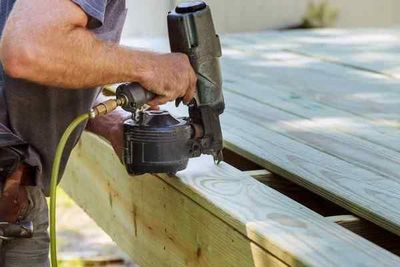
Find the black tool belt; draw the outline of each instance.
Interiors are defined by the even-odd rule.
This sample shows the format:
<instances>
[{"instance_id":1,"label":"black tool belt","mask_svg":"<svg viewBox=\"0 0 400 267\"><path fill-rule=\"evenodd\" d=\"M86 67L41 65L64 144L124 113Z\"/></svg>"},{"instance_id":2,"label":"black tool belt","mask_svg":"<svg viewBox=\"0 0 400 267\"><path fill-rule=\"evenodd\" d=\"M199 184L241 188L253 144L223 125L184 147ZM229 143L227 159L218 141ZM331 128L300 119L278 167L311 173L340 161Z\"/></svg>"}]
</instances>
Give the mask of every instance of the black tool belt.
<instances>
[{"instance_id":1,"label":"black tool belt","mask_svg":"<svg viewBox=\"0 0 400 267\"><path fill-rule=\"evenodd\" d=\"M7 128L0 124L0 184L2 185L2 189L0 199L0 239L20 238L31 237L33 232L32 222L26 222L22 221L29 204L27 193L25 185L29 185L30 181L33 176L29 167L23 163L24 154L26 154L27 144L17 136L10 132Z\"/></svg>"}]
</instances>

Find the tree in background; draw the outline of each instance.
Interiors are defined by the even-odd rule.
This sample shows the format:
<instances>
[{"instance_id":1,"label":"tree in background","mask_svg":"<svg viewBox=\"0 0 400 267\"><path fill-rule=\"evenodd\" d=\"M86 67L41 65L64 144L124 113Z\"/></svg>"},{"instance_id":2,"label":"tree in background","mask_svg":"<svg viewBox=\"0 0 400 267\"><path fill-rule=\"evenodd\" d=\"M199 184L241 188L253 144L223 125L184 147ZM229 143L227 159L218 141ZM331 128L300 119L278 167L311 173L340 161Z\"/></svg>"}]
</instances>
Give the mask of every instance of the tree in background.
<instances>
[{"instance_id":1,"label":"tree in background","mask_svg":"<svg viewBox=\"0 0 400 267\"><path fill-rule=\"evenodd\" d=\"M303 18L299 28L316 28L331 27L336 23L339 12L339 10L331 5L328 1L324 1L320 3L309 2L306 13Z\"/></svg>"}]
</instances>

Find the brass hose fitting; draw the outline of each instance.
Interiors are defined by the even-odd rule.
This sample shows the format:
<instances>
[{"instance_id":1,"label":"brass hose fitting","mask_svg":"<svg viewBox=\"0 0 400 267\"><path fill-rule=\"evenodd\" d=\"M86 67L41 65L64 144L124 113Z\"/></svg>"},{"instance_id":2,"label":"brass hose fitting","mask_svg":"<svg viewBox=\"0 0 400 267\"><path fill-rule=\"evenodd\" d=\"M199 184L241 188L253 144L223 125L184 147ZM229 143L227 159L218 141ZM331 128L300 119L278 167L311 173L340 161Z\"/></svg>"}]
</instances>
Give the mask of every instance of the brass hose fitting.
<instances>
[{"instance_id":1,"label":"brass hose fitting","mask_svg":"<svg viewBox=\"0 0 400 267\"><path fill-rule=\"evenodd\" d=\"M125 101L125 99L121 98L117 99L111 99L97 105L91 109L90 114L90 118L92 119L98 117L96 116L101 116L109 113L113 111L119 106L120 106L124 105Z\"/></svg>"}]
</instances>

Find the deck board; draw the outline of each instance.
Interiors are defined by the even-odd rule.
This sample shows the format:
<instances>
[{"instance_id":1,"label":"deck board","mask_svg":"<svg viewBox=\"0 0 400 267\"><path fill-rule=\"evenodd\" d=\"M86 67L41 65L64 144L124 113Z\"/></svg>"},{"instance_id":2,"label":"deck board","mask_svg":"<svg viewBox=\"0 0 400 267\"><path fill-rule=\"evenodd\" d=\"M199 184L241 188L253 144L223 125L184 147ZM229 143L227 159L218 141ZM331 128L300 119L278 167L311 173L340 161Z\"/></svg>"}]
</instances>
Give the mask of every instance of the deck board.
<instances>
[{"instance_id":1,"label":"deck board","mask_svg":"<svg viewBox=\"0 0 400 267\"><path fill-rule=\"evenodd\" d=\"M321 59L325 61L330 61L367 71L381 73L393 78L400 78L400 46L398 45L400 41L400 28L377 28L375 29L330 29L308 30L298 30L282 32L265 32L249 35L236 35L229 38L239 43L240 39L253 45L259 47L270 47L274 44L281 45L281 48L290 51Z\"/></svg>"},{"instance_id":2,"label":"deck board","mask_svg":"<svg viewBox=\"0 0 400 267\"><path fill-rule=\"evenodd\" d=\"M400 213L398 209L400 202L398 195L400 188L399 176L396 172L400 158L397 152L382 148L369 142L344 135L334 131L321 132L304 130L304 125L296 126L296 120L290 115L278 110L269 109L259 103L227 93L226 98L230 106L222 121L226 145L231 149L254 161L264 167L286 177L359 215L368 219L393 232L400 234Z\"/></svg>"},{"instance_id":3,"label":"deck board","mask_svg":"<svg viewBox=\"0 0 400 267\"><path fill-rule=\"evenodd\" d=\"M327 62L286 51L263 51L262 49L254 48L252 44L248 44L248 48L227 47L223 62L223 69L247 81L256 82L278 90L285 90L295 96L306 98L333 108L339 109L358 116L375 120L388 121L385 123L398 126L397 118L400 111L400 81L381 75ZM225 77L227 81L229 77Z\"/></svg>"},{"instance_id":4,"label":"deck board","mask_svg":"<svg viewBox=\"0 0 400 267\"><path fill-rule=\"evenodd\" d=\"M330 221L225 163L215 165L211 157L207 156L191 160L187 169L175 176L155 175L129 176L109 145L98 137L85 132L73 153L61 185L85 211L141 266L310 266L400 266L400 258Z\"/></svg>"},{"instance_id":5,"label":"deck board","mask_svg":"<svg viewBox=\"0 0 400 267\"><path fill-rule=\"evenodd\" d=\"M299 121L303 118L309 129L322 130L327 130L332 129L343 132L380 145L393 150L400 152L400 132L393 129L392 125L397 125L397 120L391 123L386 120L376 120L363 117L357 116L352 113L320 103L301 95L298 91L294 90L290 91L282 89L282 84L277 87L264 84L258 83L236 72L229 72L228 67L224 72L225 81L223 90L231 92L262 103L266 106L275 108L297 116Z\"/></svg>"}]
</instances>

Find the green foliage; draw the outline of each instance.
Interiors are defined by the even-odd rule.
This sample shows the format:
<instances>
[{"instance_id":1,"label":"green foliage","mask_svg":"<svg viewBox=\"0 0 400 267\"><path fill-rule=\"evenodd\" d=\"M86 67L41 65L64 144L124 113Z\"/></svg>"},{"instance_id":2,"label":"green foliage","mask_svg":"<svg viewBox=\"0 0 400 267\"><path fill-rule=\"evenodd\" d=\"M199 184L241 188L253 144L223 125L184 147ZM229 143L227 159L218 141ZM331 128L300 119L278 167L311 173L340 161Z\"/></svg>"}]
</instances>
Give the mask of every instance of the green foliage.
<instances>
[{"instance_id":1,"label":"green foliage","mask_svg":"<svg viewBox=\"0 0 400 267\"><path fill-rule=\"evenodd\" d=\"M85 267L85 265L84 261L79 260L75 260L65 261L59 260L58 262L58 266L61 267Z\"/></svg>"},{"instance_id":2,"label":"green foliage","mask_svg":"<svg viewBox=\"0 0 400 267\"><path fill-rule=\"evenodd\" d=\"M309 2L306 13L303 18L301 25L302 28L317 28L328 27L332 26L336 23L339 12L338 9L330 5L329 1L324 1L319 3Z\"/></svg>"}]
</instances>

